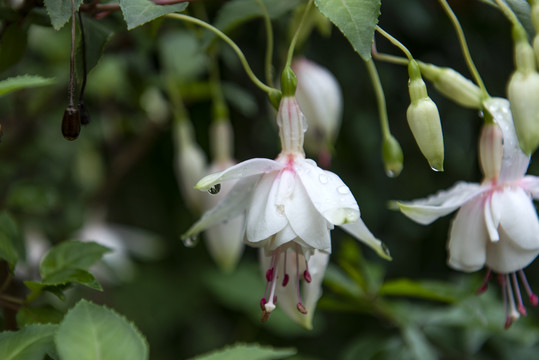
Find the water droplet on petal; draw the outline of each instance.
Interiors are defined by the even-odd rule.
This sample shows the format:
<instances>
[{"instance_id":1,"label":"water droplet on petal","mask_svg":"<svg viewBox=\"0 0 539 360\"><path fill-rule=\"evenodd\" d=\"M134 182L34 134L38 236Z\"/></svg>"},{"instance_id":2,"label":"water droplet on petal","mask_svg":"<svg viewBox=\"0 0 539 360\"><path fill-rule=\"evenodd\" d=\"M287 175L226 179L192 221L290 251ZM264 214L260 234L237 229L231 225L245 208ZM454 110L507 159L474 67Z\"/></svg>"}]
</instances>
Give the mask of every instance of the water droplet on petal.
<instances>
[{"instance_id":1,"label":"water droplet on petal","mask_svg":"<svg viewBox=\"0 0 539 360\"><path fill-rule=\"evenodd\" d=\"M443 170L441 170L436 168L432 166L431 165L431 170L436 171L434 172L439 172Z\"/></svg>"},{"instance_id":2,"label":"water droplet on petal","mask_svg":"<svg viewBox=\"0 0 539 360\"><path fill-rule=\"evenodd\" d=\"M221 189L221 184L217 183L219 184L216 184L210 188L208 189L208 193L212 195L215 195L219 193Z\"/></svg>"},{"instance_id":3,"label":"water droplet on petal","mask_svg":"<svg viewBox=\"0 0 539 360\"><path fill-rule=\"evenodd\" d=\"M327 184L328 182L328 177L324 174L320 174L319 177L319 181L323 184Z\"/></svg>"},{"instance_id":4,"label":"water droplet on petal","mask_svg":"<svg viewBox=\"0 0 539 360\"><path fill-rule=\"evenodd\" d=\"M349 193L349 189L346 185L342 185L337 188L337 192L340 194L347 194Z\"/></svg>"},{"instance_id":5,"label":"water droplet on petal","mask_svg":"<svg viewBox=\"0 0 539 360\"><path fill-rule=\"evenodd\" d=\"M395 175L394 171L391 170L387 170L386 173L387 176L391 178L395 177Z\"/></svg>"},{"instance_id":6,"label":"water droplet on petal","mask_svg":"<svg viewBox=\"0 0 539 360\"><path fill-rule=\"evenodd\" d=\"M198 235L194 235L188 237L182 238L183 245L190 248L196 246L198 243Z\"/></svg>"},{"instance_id":7,"label":"water droplet on petal","mask_svg":"<svg viewBox=\"0 0 539 360\"><path fill-rule=\"evenodd\" d=\"M386 244L382 242L381 245L382 250L386 255L390 256L390 252L389 249Z\"/></svg>"}]
</instances>

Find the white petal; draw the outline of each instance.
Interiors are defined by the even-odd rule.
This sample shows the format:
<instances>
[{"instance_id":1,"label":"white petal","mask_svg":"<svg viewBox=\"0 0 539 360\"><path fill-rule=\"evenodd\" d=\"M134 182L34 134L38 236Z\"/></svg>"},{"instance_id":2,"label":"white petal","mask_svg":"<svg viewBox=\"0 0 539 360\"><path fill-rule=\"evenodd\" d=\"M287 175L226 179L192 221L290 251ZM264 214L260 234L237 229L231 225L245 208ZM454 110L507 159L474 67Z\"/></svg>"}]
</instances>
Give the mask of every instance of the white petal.
<instances>
[{"instance_id":1,"label":"white petal","mask_svg":"<svg viewBox=\"0 0 539 360\"><path fill-rule=\"evenodd\" d=\"M526 175L519 183L519 185L527 192L531 194L534 199L539 199L539 177L530 175Z\"/></svg>"},{"instance_id":2,"label":"white petal","mask_svg":"<svg viewBox=\"0 0 539 360\"><path fill-rule=\"evenodd\" d=\"M539 249L534 249L530 250L521 248L515 245L515 243L511 240L509 238L502 228L500 228L500 241L487 244L487 257L486 264L494 271L501 274L514 272L524 268L530 264L535 259L539 253Z\"/></svg>"},{"instance_id":3,"label":"white petal","mask_svg":"<svg viewBox=\"0 0 539 360\"><path fill-rule=\"evenodd\" d=\"M452 188L446 191L441 191L433 195L426 198L407 202L397 202L402 213L419 223L425 225L429 224L435 220L452 212L462 205L482 192L488 190L488 187L484 187L478 184L474 183L459 182Z\"/></svg>"},{"instance_id":4,"label":"white petal","mask_svg":"<svg viewBox=\"0 0 539 360\"><path fill-rule=\"evenodd\" d=\"M189 228L187 232L182 235L182 239L185 239L195 237L201 232L216 224L238 216L245 211L249 203L255 184L259 181L259 176L252 176L250 177L239 180L226 196L212 209L203 214L203 216L194 224Z\"/></svg>"},{"instance_id":5,"label":"white petal","mask_svg":"<svg viewBox=\"0 0 539 360\"><path fill-rule=\"evenodd\" d=\"M280 231L287 225L288 221L282 209L276 204L277 194L281 183L280 178L276 178L276 173L264 174L254 189L251 202L248 207L246 225L246 236L249 243L255 243L266 239Z\"/></svg>"},{"instance_id":6,"label":"white petal","mask_svg":"<svg viewBox=\"0 0 539 360\"><path fill-rule=\"evenodd\" d=\"M502 211L500 222L500 226L508 236L509 241L513 241L514 245L522 249L533 250L539 249L539 222L535 208L529 196L520 188L506 188L502 191L498 191L492 195L500 205L498 205Z\"/></svg>"},{"instance_id":7,"label":"white petal","mask_svg":"<svg viewBox=\"0 0 539 360\"><path fill-rule=\"evenodd\" d=\"M522 152L515 130L511 111L509 101L501 98L488 98L483 104L493 117L495 122L499 125L503 135L503 148L502 167L500 172L499 181L504 182L515 180L521 178L525 173L529 164L530 158Z\"/></svg>"},{"instance_id":8,"label":"white petal","mask_svg":"<svg viewBox=\"0 0 539 360\"><path fill-rule=\"evenodd\" d=\"M301 182L297 182L293 196L289 200L284 206L285 213L290 225L295 233L310 247L321 250L331 248L330 231L333 227L327 220L323 218L311 202L308 195Z\"/></svg>"},{"instance_id":9,"label":"white petal","mask_svg":"<svg viewBox=\"0 0 539 360\"><path fill-rule=\"evenodd\" d=\"M484 218L485 224L490 240L494 242L499 240L499 235L497 230L500 220L501 215L500 208L497 201L490 196L488 196L484 199L485 203L483 208L484 212Z\"/></svg>"},{"instance_id":10,"label":"white petal","mask_svg":"<svg viewBox=\"0 0 539 360\"><path fill-rule=\"evenodd\" d=\"M222 223L218 224L206 230L205 235L206 244L210 254L222 271L229 272L233 271L240 258L244 248L243 237L244 226L245 220L245 216L241 215Z\"/></svg>"},{"instance_id":11,"label":"white petal","mask_svg":"<svg viewBox=\"0 0 539 360\"><path fill-rule=\"evenodd\" d=\"M294 167L314 206L329 222L335 225L341 225L348 222L353 222L359 218L359 208L355 199L349 189L337 175L331 172L322 170L310 161L297 161Z\"/></svg>"},{"instance_id":12,"label":"white petal","mask_svg":"<svg viewBox=\"0 0 539 360\"><path fill-rule=\"evenodd\" d=\"M381 257L387 260L392 260L387 247L378 239L371 233L364 223L361 218L355 222L342 225L341 224L341 228L370 247Z\"/></svg>"},{"instance_id":13,"label":"white petal","mask_svg":"<svg viewBox=\"0 0 539 360\"><path fill-rule=\"evenodd\" d=\"M265 173L282 169L282 165L273 160L260 158L256 158L245 161L233 166L228 169L218 173L211 174L203 178L196 184L195 188L201 190L208 190L213 186L222 182L234 179L237 179Z\"/></svg>"},{"instance_id":14,"label":"white petal","mask_svg":"<svg viewBox=\"0 0 539 360\"><path fill-rule=\"evenodd\" d=\"M486 259L486 247L488 239L488 235L484 220L483 199L476 199L467 203L458 211L450 229L448 247L449 255L448 264L455 269L468 272L478 270L484 266Z\"/></svg>"}]
</instances>

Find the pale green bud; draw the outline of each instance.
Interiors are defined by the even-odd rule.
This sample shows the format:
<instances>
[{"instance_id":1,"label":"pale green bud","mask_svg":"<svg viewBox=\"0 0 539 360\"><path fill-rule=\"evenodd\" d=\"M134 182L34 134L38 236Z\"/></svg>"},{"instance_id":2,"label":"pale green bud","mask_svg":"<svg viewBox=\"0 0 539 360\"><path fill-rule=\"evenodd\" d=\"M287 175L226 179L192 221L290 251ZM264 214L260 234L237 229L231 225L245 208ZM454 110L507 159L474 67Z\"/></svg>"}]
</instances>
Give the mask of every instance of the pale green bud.
<instances>
[{"instance_id":1,"label":"pale green bud","mask_svg":"<svg viewBox=\"0 0 539 360\"><path fill-rule=\"evenodd\" d=\"M500 127L495 123L490 123L484 125L481 131L479 143L479 158L482 171L486 180L497 179L501 170L503 151L503 136Z\"/></svg>"},{"instance_id":2,"label":"pale green bud","mask_svg":"<svg viewBox=\"0 0 539 360\"><path fill-rule=\"evenodd\" d=\"M531 17L536 34L533 40L533 47L535 54L536 60L539 64L539 2L537 1L532 1L531 12Z\"/></svg>"},{"instance_id":3,"label":"pale green bud","mask_svg":"<svg viewBox=\"0 0 539 360\"><path fill-rule=\"evenodd\" d=\"M403 166L403 153L399 143L392 135L391 135L383 139L382 151L383 159L387 176L392 177L397 177L402 170Z\"/></svg>"},{"instance_id":4,"label":"pale green bud","mask_svg":"<svg viewBox=\"0 0 539 360\"><path fill-rule=\"evenodd\" d=\"M417 63L412 60L409 67L410 80L409 83L409 91L411 102L407 110L407 117L408 123L417 144L433 170L438 171L443 171L444 148L443 143L443 137L438 109L435 103L428 97L425 83L420 76Z\"/></svg>"},{"instance_id":5,"label":"pale green bud","mask_svg":"<svg viewBox=\"0 0 539 360\"><path fill-rule=\"evenodd\" d=\"M467 108L480 109L481 107L481 91L479 87L456 71L451 68L445 67L439 67L432 64L419 63L422 75L428 80L431 81L435 88L443 95L460 105Z\"/></svg>"}]
</instances>

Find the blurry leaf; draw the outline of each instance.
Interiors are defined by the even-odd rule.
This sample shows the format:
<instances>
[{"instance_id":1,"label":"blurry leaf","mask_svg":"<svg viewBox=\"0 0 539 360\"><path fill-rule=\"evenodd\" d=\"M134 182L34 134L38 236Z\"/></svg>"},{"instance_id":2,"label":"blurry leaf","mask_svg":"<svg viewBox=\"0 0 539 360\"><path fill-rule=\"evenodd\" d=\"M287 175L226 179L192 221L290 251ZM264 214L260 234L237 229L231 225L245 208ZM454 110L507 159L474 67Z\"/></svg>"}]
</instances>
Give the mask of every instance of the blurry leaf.
<instances>
[{"instance_id":1,"label":"blurry leaf","mask_svg":"<svg viewBox=\"0 0 539 360\"><path fill-rule=\"evenodd\" d=\"M92 303L82 299L65 316L59 327L54 340L61 360L92 360L96 359L109 360L125 359L136 360L149 359L149 350L145 339L136 327L121 315L110 309Z\"/></svg>"},{"instance_id":2,"label":"blurry leaf","mask_svg":"<svg viewBox=\"0 0 539 360\"><path fill-rule=\"evenodd\" d=\"M226 33L237 27L243 23L255 18L263 16L263 10L255 0L234 0L226 3L221 8L216 18L214 26ZM302 2L298 0L262 0L265 6L271 19L277 19L300 4Z\"/></svg>"},{"instance_id":3,"label":"blurry leaf","mask_svg":"<svg viewBox=\"0 0 539 360\"><path fill-rule=\"evenodd\" d=\"M232 346L228 346L223 349L215 351L205 355L197 356L191 360L235 360L239 359L262 360L283 359L296 354L296 350L292 348L284 348L280 349L271 347L263 346L256 344L243 344L239 343Z\"/></svg>"},{"instance_id":4,"label":"blurry leaf","mask_svg":"<svg viewBox=\"0 0 539 360\"><path fill-rule=\"evenodd\" d=\"M17 63L23 56L25 52L27 43L27 28L22 26L17 22L9 25L5 28L0 39L0 73Z\"/></svg>"},{"instance_id":5,"label":"blurry leaf","mask_svg":"<svg viewBox=\"0 0 539 360\"><path fill-rule=\"evenodd\" d=\"M58 297L61 301L65 301L65 296L63 292L68 286L62 285L57 286L51 285L47 285L43 283L35 281L23 281L26 287L32 291L27 295L26 299L28 304L29 303L36 299L44 290L51 293Z\"/></svg>"},{"instance_id":6,"label":"blurry leaf","mask_svg":"<svg viewBox=\"0 0 539 360\"><path fill-rule=\"evenodd\" d=\"M7 202L8 206L22 211L26 213L30 213L39 215L43 215L59 205L59 197L58 190L45 183L37 182L25 182L18 182L11 186L8 193Z\"/></svg>"},{"instance_id":7,"label":"blurry leaf","mask_svg":"<svg viewBox=\"0 0 539 360\"><path fill-rule=\"evenodd\" d=\"M342 360L355 360L359 359L364 360L377 359L375 360L390 359L397 359L402 360L405 358L403 352L404 352L402 338L393 336L391 337L377 337L373 335L367 335L365 336L361 336L350 345L345 348Z\"/></svg>"},{"instance_id":8,"label":"blurry leaf","mask_svg":"<svg viewBox=\"0 0 539 360\"><path fill-rule=\"evenodd\" d=\"M59 30L71 18L72 12L72 7L71 0L44 0L45 5L48 13L51 20L51 23L55 30ZM77 11L83 0L74 0L75 11Z\"/></svg>"},{"instance_id":9,"label":"blurry leaf","mask_svg":"<svg viewBox=\"0 0 539 360\"><path fill-rule=\"evenodd\" d=\"M33 307L24 306L18 311L16 316L18 328L22 328L32 324L45 324L49 323L56 324L60 323L63 318L64 314L60 311L56 309L51 306Z\"/></svg>"},{"instance_id":10,"label":"blurry leaf","mask_svg":"<svg viewBox=\"0 0 539 360\"><path fill-rule=\"evenodd\" d=\"M246 91L242 88L233 83L223 83L222 87L223 91L226 101L244 115L244 116L249 117L254 116L258 110L258 106L256 101L254 97L250 92Z\"/></svg>"},{"instance_id":11,"label":"blurry leaf","mask_svg":"<svg viewBox=\"0 0 539 360\"><path fill-rule=\"evenodd\" d=\"M321 13L330 19L341 31L351 44L356 52L366 61L371 58L371 48L373 43L375 27L378 21L378 17L380 14L380 0L314 0Z\"/></svg>"},{"instance_id":12,"label":"blurry leaf","mask_svg":"<svg viewBox=\"0 0 539 360\"><path fill-rule=\"evenodd\" d=\"M120 0L120 5L125 21L126 21L128 30L135 28L163 15L175 12L180 12L186 9L188 3L182 3L171 5L157 5L149 0Z\"/></svg>"},{"instance_id":13,"label":"blurry leaf","mask_svg":"<svg viewBox=\"0 0 539 360\"><path fill-rule=\"evenodd\" d=\"M19 76L13 77L0 81L0 96L6 95L11 92L26 88L44 86L49 85L54 83L54 78L44 78L40 76L34 75L21 75Z\"/></svg>"},{"instance_id":14,"label":"blurry leaf","mask_svg":"<svg viewBox=\"0 0 539 360\"><path fill-rule=\"evenodd\" d=\"M438 359L434 350L427 340L422 332L418 329L413 326L406 326L403 330L403 335L404 339L412 353L415 360L434 360Z\"/></svg>"},{"instance_id":15,"label":"blurry leaf","mask_svg":"<svg viewBox=\"0 0 539 360\"><path fill-rule=\"evenodd\" d=\"M93 275L87 271L79 269L70 268L66 268L55 272L51 274L47 277L43 279L42 284L46 286L52 286L65 285L71 283L79 283L89 287L96 290L102 291L102 288Z\"/></svg>"},{"instance_id":16,"label":"blurry leaf","mask_svg":"<svg viewBox=\"0 0 539 360\"><path fill-rule=\"evenodd\" d=\"M364 295L363 289L355 282L344 273L341 269L334 265L330 263L326 271L324 278L324 284L330 288L334 292L339 294L343 294L351 297L358 298Z\"/></svg>"},{"instance_id":17,"label":"blurry leaf","mask_svg":"<svg viewBox=\"0 0 539 360\"><path fill-rule=\"evenodd\" d=\"M5 259L10 265L12 269L19 258L19 254L16 250L21 246L16 246L23 242L22 241L17 225L12 217L5 211L0 213L0 259Z\"/></svg>"},{"instance_id":18,"label":"blurry leaf","mask_svg":"<svg viewBox=\"0 0 539 360\"><path fill-rule=\"evenodd\" d=\"M452 302L456 301L455 294L455 289L450 285L444 283L426 282L428 281L419 282L404 278L404 279L389 280L384 282L384 283L379 290L379 295L402 296L421 298L431 300L447 302Z\"/></svg>"},{"instance_id":19,"label":"blurry leaf","mask_svg":"<svg viewBox=\"0 0 539 360\"><path fill-rule=\"evenodd\" d=\"M83 21L86 49L86 65L88 73L94 68L103 54L106 45L113 35L113 31L109 28L101 21L97 21L89 17L83 17L82 21ZM82 41L79 35L77 45L77 57L76 61L77 79L83 79L82 47Z\"/></svg>"},{"instance_id":20,"label":"blurry leaf","mask_svg":"<svg viewBox=\"0 0 539 360\"><path fill-rule=\"evenodd\" d=\"M45 279L56 277L58 273L66 270L67 269L78 269L87 270L105 254L111 250L106 247L93 242L66 241L55 246L46 254L41 263L40 268L41 276Z\"/></svg>"},{"instance_id":21,"label":"blurry leaf","mask_svg":"<svg viewBox=\"0 0 539 360\"><path fill-rule=\"evenodd\" d=\"M159 48L162 61L167 73L167 79L171 76L178 82L185 83L192 81L200 75L207 69L208 61L208 57L202 50L197 38L193 33L185 31L168 32L159 39Z\"/></svg>"},{"instance_id":22,"label":"blurry leaf","mask_svg":"<svg viewBox=\"0 0 539 360\"><path fill-rule=\"evenodd\" d=\"M45 325L30 325L16 332L6 332L0 333L0 359L5 360L40 360L44 358L47 352L53 349L53 336L59 326L47 324Z\"/></svg>"},{"instance_id":23,"label":"blurry leaf","mask_svg":"<svg viewBox=\"0 0 539 360\"><path fill-rule=\"evenodd\" d=\"M529 37L533 39L535 32L533 24L531 17L531 9L530 5L527 0L502 0L508 4L517 17L520 22L524 27ZM498 8L498 6L494 0L479 0L493 6Z\"/></svg>"}]
</instances>

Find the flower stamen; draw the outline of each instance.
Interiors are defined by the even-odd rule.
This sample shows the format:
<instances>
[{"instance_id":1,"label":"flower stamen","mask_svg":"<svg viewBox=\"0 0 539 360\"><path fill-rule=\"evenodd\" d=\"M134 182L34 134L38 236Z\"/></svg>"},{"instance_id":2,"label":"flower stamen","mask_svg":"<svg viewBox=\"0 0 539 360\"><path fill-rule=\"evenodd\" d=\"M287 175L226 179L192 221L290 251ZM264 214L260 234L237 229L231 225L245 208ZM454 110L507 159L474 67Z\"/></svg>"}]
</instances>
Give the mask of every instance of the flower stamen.
<instances>
[{"instance_id":1,"label":"flower stamen","mask_svg":"<svg viewBox=\"0 0 539 360\"><path fill-rule=\"evenodd\" d=\"M480 288L476 291L476 294L479 295L485 292L488 288L488 283L490 280L492 276L492 270L490 269L489 268L485 276L483 283Z\"/></svg>"},{"instance_id":2,"label":"flower stamen","mask_svg":"<svg viewBox=\"0 0 539 360\"><path fill-rule=\"evenodd\" d=\"M512 273L511 275L513 284L514 293L516 294L517 302L517 307L518 311L521 315L526 316L527 314L525 306L523 304L521 292L519 287L518 282L516 275L516 273Z\"/></svg>"},{"instance_id":3,"label":"flower stamen","mask_svg":"<svg viewBox=\"0 0 539 360\"><path fill-rule=\"evenodd\" d=\"M529 298L530 303L535 307L537 306L539 301L537 295L533 293L525 275L522 269L519 272L519 276L524 286L526 291Z\"/></svg>"},{"instance_id":4,"label":"flower stamen","mask_svg":"<svg viewBox=\"0 0 539 360\"><path fill-rule=\"evenodd\" d=\"M308 311L302 303L300 290L300 286L299 265L299 246L296 245L296 286L298 303L297 304L297 310L301 313L306 315ZM309 280L306 279L307 283L311 281L310 275L306 269L304 272L304 277L306 273L309 277Z\"/></svg>"}]
</instances>

